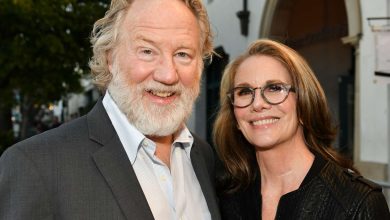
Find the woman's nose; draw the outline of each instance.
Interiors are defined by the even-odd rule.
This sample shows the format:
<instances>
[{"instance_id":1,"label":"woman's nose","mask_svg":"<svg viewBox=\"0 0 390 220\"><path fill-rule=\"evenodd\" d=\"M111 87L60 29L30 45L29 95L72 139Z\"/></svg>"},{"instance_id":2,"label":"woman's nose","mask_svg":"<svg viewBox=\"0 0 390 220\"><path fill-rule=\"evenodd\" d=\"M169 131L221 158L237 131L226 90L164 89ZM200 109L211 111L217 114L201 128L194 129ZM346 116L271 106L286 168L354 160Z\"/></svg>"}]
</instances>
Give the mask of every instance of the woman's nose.
<instances>
[{"instance_id":1,"label":"woman's nose","mask_svg":"<svg viewBox=\"0 0 390 220\"><path fill-rule=\"evenodd\" d=\"M254 98L253 102L250 107L256 112L260 111L264 109L269 109L271 106L263 97L261 94L261 90L260 89L256 89L254 92Z\"/></svg>"}]
</instances>

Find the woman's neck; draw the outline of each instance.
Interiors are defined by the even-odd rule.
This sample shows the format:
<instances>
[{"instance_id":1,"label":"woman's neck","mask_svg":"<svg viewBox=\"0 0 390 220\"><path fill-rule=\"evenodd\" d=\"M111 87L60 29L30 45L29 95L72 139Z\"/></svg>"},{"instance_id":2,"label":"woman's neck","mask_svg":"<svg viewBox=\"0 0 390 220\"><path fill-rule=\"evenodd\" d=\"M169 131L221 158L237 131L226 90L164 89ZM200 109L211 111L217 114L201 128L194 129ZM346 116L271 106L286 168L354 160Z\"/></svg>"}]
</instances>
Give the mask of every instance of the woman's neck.
<instances>
[{"instance_id":1,"label":"woman's neck","mask_svg":"<svg viewBox=\"0 0 390 220\"><path fill-rule=\"evenodd\" d=\"M314 156L303 142L302 143L286 144L265 150L258 150L256 153L257 161L260 169L261 177L261 183L262 209L262 219L266 220L271 219L275 219L276 213L280 198L284 195L298 189L313 164Z\"/></svg>"},{"instance_id":2,"label":"woman's neck","mask_svg":"<svg viewBox=\"0 0 390 220\"><path fill-rule=\"evenodd\" d=\"M303 141L301 142L294 142L294 144L288 143L265 150L258 150L256 153L257 160L261 174L261 179L262 191L265 190L279 191L282 195L291 191L295 190L299 187L310 168L314 160L314 155L310 151Z\"/></svg>"}]
</instances>

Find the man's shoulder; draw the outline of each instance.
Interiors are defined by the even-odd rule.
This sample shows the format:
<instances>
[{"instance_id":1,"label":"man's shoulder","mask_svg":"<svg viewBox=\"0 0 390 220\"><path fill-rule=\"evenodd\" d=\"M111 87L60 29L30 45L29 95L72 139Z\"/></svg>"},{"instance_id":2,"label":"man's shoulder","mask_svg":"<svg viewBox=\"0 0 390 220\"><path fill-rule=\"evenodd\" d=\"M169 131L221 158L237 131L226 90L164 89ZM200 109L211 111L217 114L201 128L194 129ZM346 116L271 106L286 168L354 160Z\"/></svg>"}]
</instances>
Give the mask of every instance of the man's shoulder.
<instances>
[{"instance_id":1,"label":"man's shoulder","mask_svg":"<svg viewBox=\"0 0 390 220\"><path fill-rule=\"evenodd\" d=\"M192 135L194 139L194 143L199 144L197 145L201 145L205 147L211 147L209 143L207 142L202 138L195 133L193 132L191 132L191 136Z\"/></svg>"},{"instance_id":2,"label":"man's shoulder","mask_svg":"<svg viewBox=\"0 0 390 220\"><path fill-rule=\"evenodd\" d=\"M194 155L194 153L200 155L206 161L211 164L213 164L215 163L216 155L215 149L208 143L203 139L197 135L191 132L192 135L194 139L194 141L191 152L191 157L195 156Z\"/></svg>"},{"instance_id":3,"label":"man's shoulder","mask_svg":"<svg viewBox=\"0 0 390 220\"><path fill-rule=\"evenodd\" d=\"M206 141L202 138L192 132L191 133L194 139L193 148L194 150L194 148L198 150L203 152L203 154L209 154L213 156L214 156L215 152L215 150L212 145L211 145Z\"/></svg>"},{"instance_id":4,"label":"man's shoulder","mask_svg":"<svg viewBox=\"0 0 390 220\"><path fill-rule=\"evenodd\" d=\"M27 152L40 152L52 150L65 145L71 145L82 140L88 139L88 133L87 124L84 116L65 123L60 126L46 131L28 138L17 143L7 149L8 150Z\"/></svg>"}]
</instances>

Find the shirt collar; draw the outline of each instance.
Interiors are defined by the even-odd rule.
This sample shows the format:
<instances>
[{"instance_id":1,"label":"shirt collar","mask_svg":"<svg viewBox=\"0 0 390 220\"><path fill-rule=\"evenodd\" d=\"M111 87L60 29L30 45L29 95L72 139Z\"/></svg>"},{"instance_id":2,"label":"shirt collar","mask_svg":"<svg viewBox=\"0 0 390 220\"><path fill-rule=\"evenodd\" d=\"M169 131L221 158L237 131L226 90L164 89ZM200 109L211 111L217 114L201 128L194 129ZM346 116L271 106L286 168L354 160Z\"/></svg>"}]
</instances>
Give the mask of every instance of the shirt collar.
<instances>
[{"instance_id":1,"label":"shirt collar","mask_svg":"<svg viewBox=\"0 0 390 220\"><path fill-rule=\"evenodd\" d=\"M176 133L174 137L174 141L173 146L178 147L178 146L182 146L183 147L185 151L187 156L190 158L190 154L194 140L194 139L191 133L185 125L183 128Z\"/></svg>"},{"instance_id":2,"label":"shirt collar","mask_svg":"<svg viewBox=\"0 0 390 220\"><path fill-rule=\"evenodd\" d=\"M108 91L107 91L103 99L103 105L106 110L109 117L116 131L129 159L132 165L134 164L140 144L146 137L140 132L129 122L127 118L124 114L118 107L112 98Z\"/></svg>"}]
</instances>

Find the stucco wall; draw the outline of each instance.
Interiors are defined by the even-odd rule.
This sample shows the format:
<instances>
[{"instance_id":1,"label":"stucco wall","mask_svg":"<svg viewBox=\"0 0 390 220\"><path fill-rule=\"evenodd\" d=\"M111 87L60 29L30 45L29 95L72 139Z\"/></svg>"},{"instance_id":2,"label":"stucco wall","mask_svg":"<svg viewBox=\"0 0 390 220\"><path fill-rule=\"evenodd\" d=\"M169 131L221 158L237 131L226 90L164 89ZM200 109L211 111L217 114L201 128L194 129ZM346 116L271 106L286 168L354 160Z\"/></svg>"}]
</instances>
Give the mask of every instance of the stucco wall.
<instances>
[{"instance_id":1,"label":"stucco wall","mask_svg":"<svg viewBox=\"0 0 390 220\"><path fill-rule=\"evenodd\" d=\"M359 71L358 91L359 102L357 107L360 109L360 113L359 117L360 125L358 128L358 137L360 140L360 160L367 162L387 163L388 159L389 139L388 140L389 113L388 108L389 98L387 84L379 82L374 75L376 58L375 53L375 37L371 29L367 20L368 17L384 17L388 16L387 8L388 6L386 0L365 1L361 1L362 25L363 34L359 46L359 59L357 64Z\"/></svg>"},{"instance_id":2,"label":"stucco wall","mask_svg":"<svg viewBox=\"0 0 390 220\"><path fill-rule=\"evenodd\" d=\"M227 53L229 53L231 58L235 57L246 49L249 43L258 38L262 13L265 2L264 0L248 0L248 10L250 10L249 27L249 33L247 37L241 35L240 28L240 21L236 14L239 11L243 9L243 0L212 0L210 3L206 4L213 31L215 32L215 46L218 46L222 45Z\"/></svg>"}]
</instances>

